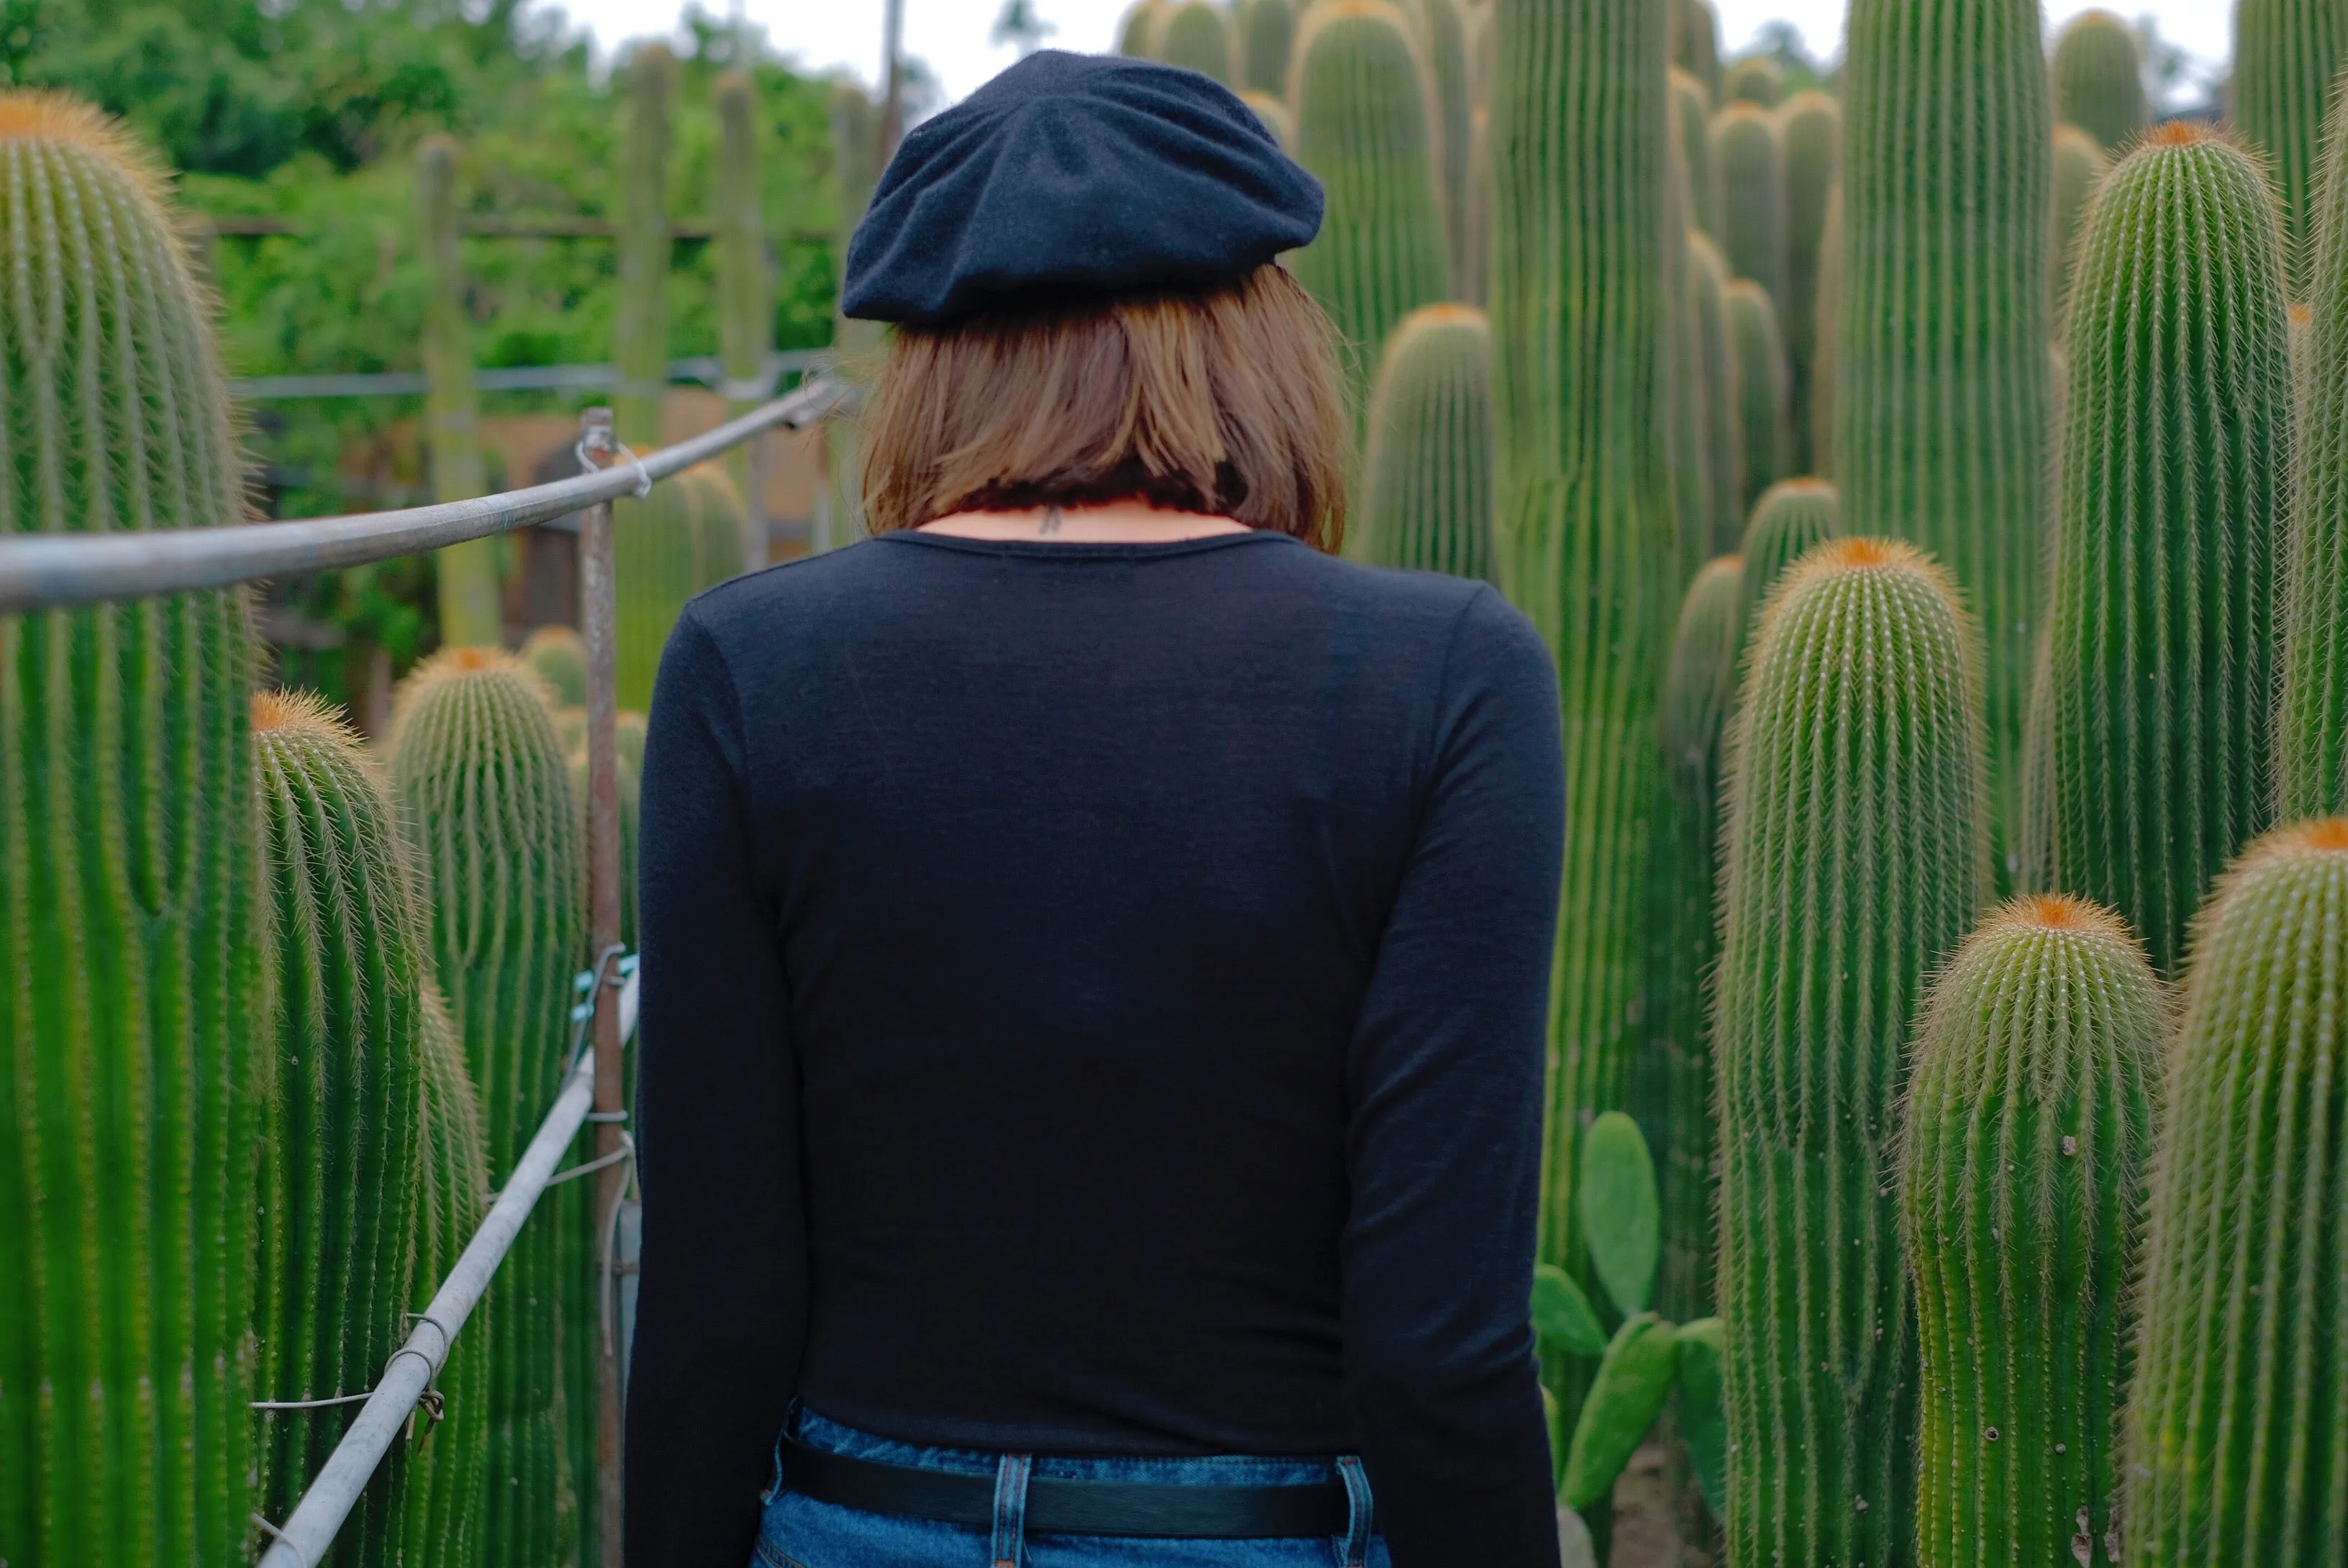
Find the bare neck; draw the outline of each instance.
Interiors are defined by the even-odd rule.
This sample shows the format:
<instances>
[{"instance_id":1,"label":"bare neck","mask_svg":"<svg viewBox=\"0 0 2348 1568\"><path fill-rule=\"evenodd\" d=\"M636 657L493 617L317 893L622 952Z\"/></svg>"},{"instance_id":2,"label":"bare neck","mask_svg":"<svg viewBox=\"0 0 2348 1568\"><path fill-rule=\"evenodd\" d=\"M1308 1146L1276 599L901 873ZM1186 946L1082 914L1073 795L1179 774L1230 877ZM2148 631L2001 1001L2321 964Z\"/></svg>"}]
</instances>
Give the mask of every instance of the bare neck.
<instances>
[{"instance_id":1,"label":"bare neck","mask_svg":"<svg viewBox=\"0 0 2348 1568\"><path fill-rule=\"evenodd\" d=\"M922 531L988 541L1035 541L1064 543L1160 543L1249 531L1247 526L1228 518L1159 510L1138 502L1124 502L1096 506L1042 508L1021 511L963 511L939 518L921 525Z\"/></svg>"}]
</instances>

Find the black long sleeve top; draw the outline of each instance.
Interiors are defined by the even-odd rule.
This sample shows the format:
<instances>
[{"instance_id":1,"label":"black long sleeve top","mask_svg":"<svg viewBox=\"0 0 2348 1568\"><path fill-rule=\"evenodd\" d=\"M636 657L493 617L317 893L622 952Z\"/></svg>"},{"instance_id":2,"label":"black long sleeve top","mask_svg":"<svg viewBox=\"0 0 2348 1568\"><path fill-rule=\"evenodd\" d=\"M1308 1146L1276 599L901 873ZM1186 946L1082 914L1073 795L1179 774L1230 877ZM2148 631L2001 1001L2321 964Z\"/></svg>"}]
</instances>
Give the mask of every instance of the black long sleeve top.
<instances>
[{"instance_id":1,"label":"black long sleeve top","mask_svg":"<svg viewBox=\"0 0 2348 1568\"><path fill-rule=\"evenodd\" d=\"M644 762L639 868L644 960L639 1083L644 1248L626 1429L626 1558L634 1568L738 1568L748 1560L774 1441L794 1395L829 1418L912 1443L1057 1454L1363 1454L1396 1568L1554 1568L1557 1539L1528 1304L1535 1229L1546 1002L1561 853L1563 784L1553 666L1531 627L1484 584L1352 566L1268 532L1152 545L997 543L904 532L735 581L692 602L664 651Z\"/></svg>"}]
</instances>

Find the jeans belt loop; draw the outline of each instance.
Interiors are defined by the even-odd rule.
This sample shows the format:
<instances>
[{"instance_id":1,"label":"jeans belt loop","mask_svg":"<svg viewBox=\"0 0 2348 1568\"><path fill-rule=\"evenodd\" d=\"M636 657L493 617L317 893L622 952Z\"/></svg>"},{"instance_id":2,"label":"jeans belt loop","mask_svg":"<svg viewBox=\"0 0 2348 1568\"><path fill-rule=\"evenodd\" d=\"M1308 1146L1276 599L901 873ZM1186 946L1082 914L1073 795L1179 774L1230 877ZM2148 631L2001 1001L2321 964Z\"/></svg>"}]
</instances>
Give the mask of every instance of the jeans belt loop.
<instances>
[{"instance_id":1,"label":"jeans belt loop","mask_svg":"<svg viewBox=\"0 0 2348 1568\"><path fill-rule=\"evenodd\" d=\"M1357 1457L1348 1455L1338 1458L1337 1466L1346 1491L1348 1503L1348 1530L1344 1558L1345 1568L1365 1568L1369 1543L1373 1529L1373 1501L1369 1482L1361 1461Z\"/></svg>"},{"instance_id":2,"label":"jeans belt loop","mask_svg":"<svg viewBox=\"0 0 2348 1568\"><path fill-rule=\"evenodd\" d=\"M995 1493L992 1560L993 1568L1024 1568L1024 1540L1026 1497L1032 1465L1032 1457L1025 1454L1005 1454L999 1462Z\"/></svg>"}]
</instances>

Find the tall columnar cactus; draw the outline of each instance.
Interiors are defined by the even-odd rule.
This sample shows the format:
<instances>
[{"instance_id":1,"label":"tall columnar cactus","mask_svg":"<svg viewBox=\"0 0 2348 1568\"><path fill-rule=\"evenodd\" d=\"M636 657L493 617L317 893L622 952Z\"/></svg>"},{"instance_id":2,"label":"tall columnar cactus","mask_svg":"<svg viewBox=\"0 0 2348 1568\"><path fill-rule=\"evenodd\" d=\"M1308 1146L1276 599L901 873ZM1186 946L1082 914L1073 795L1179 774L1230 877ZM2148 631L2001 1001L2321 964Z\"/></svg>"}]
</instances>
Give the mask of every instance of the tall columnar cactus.
<instances>
[{"instance_id":1,"label":"tall columnar cactus","mask_svg":"<svg viewBox=\"0 0 2348 1568\"><path fill-rule=\"evenodd\" d=\"M274 1401L322 1399L365 1391L406 1336L422 1152L423 992L430 966L412 872L382 779L355 736L314 696L265 691L251 703L253 759L264 827L276 961L276 1089L269 1109L256 1328L260 1345L262 1398ZM264 1410L260 1433L263 1515L283 1519L341 1439L348 1410ZM396 1449L337 1538L335 1561L350 1565L399 1561L407 1453Z\"/></svg>"},{"instance_id":2,"label":"tall columnar cactus","mask_svg":"<svg viewBox=\"0 0 2348 1568\"><path fill-rule=\"evenodd\" d=\"M849 242L867 207L879 176L880 112L863 90L850 83L835 86L829 102L829 129L837 207L833 253L834 275L843 275ZM861 444L856 421L851 415L826 420L825 476L828 482L820 497L811 547L821 552L863 536L861 500ZM882 339L879 323L835 318L833 342L842 372L851 377L868 376Z\"/></svg>"},{"instance_id":3,"label":"tall columnar cactus","mask_svg":"<svg viewBox=\"0 0 2348 1568\"><path fill-rule=\"evenodd\" d=\"M740 494L720 466L703 463L660 485L643 500L624 499L615 504L613 522L618 700L623 707L648 711L661 652L687 599L738 573L743 553L744 511Z\"/></svg>"},{"instance_id":4,"label":"tall columnar cactus","mask_svg":"<svg viewBox=\"0 0 2348 1568\"><path fill-rule=\"evenodd\" d=\"M720 129L716 226L720 342L729 416L738 417L762 402L770 382L765 366L773 346L773 296L760 205L757 167L757 92L749 73L731 69L718 76L713 87ZM726 454L726 469L749 512L754 511L753 442L743 442ZM742 563L746 571L765 565L767 542L763 526L751 526L744 532Z\"/></svg>"},{"instance_id":5,"label":"tall columnar cactus","mask_svg":"<svg viewBox=\"0 0 2348 1568\"><path fill-rule=\"evenodd\" d=\"M445 651L412 675L400 691L389 751L397 798L427 894L434 967L459 1038L479 1108L484 1154L492 1184L509 1176L561 1083L570 1034L571 980L583 958L583 869L571 788L541 686L516 658L491 649ZM592 1367L582 1384L578 1344L595 1342L590 1220L581 1182L549 1193L518 1239L485 1299L479 1340L489 1415L479 1563L536 1568L577 1555L593 1518L592 1439L581 1463L579 1428L592 1435L595 1399Z\"/></svg>"},{"instance_id":6,"label":"tall columnar cactus","mask_svg":"<svg viewBox=\"0 0 2348 1568\"><path fill-rule=\"evenodd\" d=\"M1667 160L1663 276L1668 308L1663 353L1668 363L1664 402L1669 462L1667 473L1674 545L1672 582L1690 580L1710 553L1714 524L1714 482L1709 401L1722 393L1707 382L1701 336L1701 310L1689 248L1696 236L1691 204L1692 192L1685 129L1680 115L1667 117ZM1707 116L1694 127L1700 137Z\"/></svg>"},{"instance_id":7,"label":"tall columnar cactus","mask_svg":"<svg viewBox=\"0 0 2348 1568\"><path fill-rule=\"evenodd\" d=\"M2054 201L2055 253L2052 267L2057 323L2062 321L2071 289L2082 227L2096 191L2108 170L2108 162L2093 136L2075 125L2056 125L2053 136Z\"/></svg>"},{"instance_id":8,"label":"tall columnar cactus","mask_svg":"<svg viewBox=\"0 0 2348 1568\"><path fill-rule=\"evenodd\" d=\"M488 492L479 431L457 192L458 147L453 138L434 135L418 146L416 181L419 241L429 279L422 348L427 387L426 419L429 472L435 499L445 501L474 498ZM502 610L498 576L498 540L481 539L445 547L433 555L442 644L446 645L495 645L502 635Z\"/></svg>"},{"instance_id":9,"label":"tall columnar cactus","mask_svg":"<svg viewBox=\"0 0 2348 1568\"><path fill-rule=\"evenodd\" d=\"M2141 934L2156 965L2173 974L2184 956L2188 922L2213 877L2271 819L2270 737L2273 694L2271 608L2288 508L2291 386L2278 223L2262 172L2250 156L2188 122L2172 122L2111 171L2085 240L2069 320L2067 416L2052 552L2045 696L2034 716L2044 774L2033 780L2029 840L2034 878L2113 905Z\"/></svg>"},{"instance_id":10,"label":"tall columnar cactus","mask_svg":"<svg viewBox=\"0 0 2348 1568\"><path fill-rule=\"evenodd\" d=\"M1705 447L1709 461L1712 517L1704 556L1734 550L1743 526L1746 466L1734 344L1727 323L1725 296L1730 274L1719 250L1702 235L1690 236L1688 263L1692 286L1695 346L1706 394L1703 410Z\"/></svg>"},{"instance_id":11,"label":"tall columnar cactus","mask_svg":"<svg viewBox=\"0 0 2348 1568\"><path fill-rule=\"evenodd\" d=\"M1362 407L1387 335L1412 309L1444 299L1448 292L1447 248L1433 177L1437 150L1420 69L1406 22L1385 0L1324 0L1307 13L1300 34L1289 101L1297 120L1297 160L1323 181L1328 199L1319 237L1293 257L1294 273L1329 313L1349 348L1349 370Z\"/></svg>"},{"instance_id":12,"label":"tall columnar cactus","mask_svg":"<svg viewBox=\"0 0 2348 1568\"><path fill-rule=\"evenodd\" d=\"M1579 1267L1582 1250L1571 1197L1583 1114L1619 1103L1630 1057L1642 1047L1643 937L1622 912L1640 907L1659 760L1653 709L1668 655L1673 586L1659 354L1666 326L1662 273L1668 99L1663 11L1641 0L1522 0L1500 8L1492 108L1496 206L1491 295L1498 421L1495 558L1501 583L1549 641L1558 658L1567 772L1581 782L1570 800L1555 996L1542 1254ZM1558 1369L1567 1418L1577 1412L1585 1369Z\"/></svg>"},{"instance_id":13,"label":"tall columnar cactus","mask_svg":"<svg viewBox=\"0 0 2348 1568\"><path fill-rule=\"evenodd\" d=\"M1848 537L1816 547L1776 587L1746 669L1731 741L1715 1056L1722 1107L1719 1297L1727 1334L1729 1562L1894 1567L1915 1561L1917 1350L1910 1293L1890 1177L1911 1027L1928 975L1953 952L1982 905L1990 874L1977 646L1947 574L1903 542Z\"/></svg>"},{"instance_id":14,"label":"tall columnar cactus","mask_svg":"<svg viewBox=\"0 0 2348 1568\"><path fill-rule=\"evenodd\" d=\"M2117 1501L2117 1416L2133 1352L2128 1279L2144 1222L2152 1099L2166 1016L2162 989L2124 923L2103 908L2064 895L2037 895L2003 905L1972 934L1932 986L1919 1031L1902 1131L1900 1172L1903 1228L1915 1280L1922 1381L1917 1561L1930 1568L2000 1568L2017 1563L2116 1564L2106 1544Z\"/></svg>"},{"instance_id":15,"label":"tall columnar cactus","mask_svg":"<svg viewBox=\"0 0 2348 1568\"><path fill-rule=\"evenodd\" d=\"M1470 299L1473 292L1471 268L1475 263L1468 231L1474 100L1470 80L1469 39L1461 0L1414 0L1418 15L1426 74L1433 91L1433 113L1439 130L1435 166L1439 205L1446 226L1454 299Z\"/></svg>"},{"instance_id":16,"label":"tall columnar cactus","mask_svg":"<svg viewBox=\"0 0 2348 1568\"><path fill-rule=\"evenodd\" d=\"M1715 893L1723 729L1734 694L1744 562L1733 555L1715 558L1697 573L1683 602L1658 709L1664 798L1659 807L1654 886L1663 903L1653 924L1659 944L1650 963L1649 1012L1663 1078L1663 1256L1659 1305L1664 1315L1680 1323L1710 1315L1713 1292L1713 1078L1709 1035L1709 981L1716 949Z\"/></svg>"},{"instance_id":17,"label":"tall columnar cactus","mask_svg":"<svg viewBox=\"0 0 2348 1568\"><path fill-rule=\"evenodd\" d=\"M1170 0L1136 0L1120 19L1116 52L1128 57L1155 59L1158 36L1171 8Z\"/></svg>"},{"instance_id":18,"label":"tall columnar cactus","mask_svg":"<svg viewBox=\"0 0 2348 1568\"><path fill-rule=\"evenodd\" d=\"M1834 460L1852 531L1901 536L1923 546L1949 569L1983 628L1994 827L2001 838L2000 877L2014 873L2023 735L2037 625L2047 466L2051 123L2038 0L1853 0L1845 68L1845 243Z\"/></svg>"},{"instance_id":19,"label":"tall columnar cactus","mask_svg":"<svg viewBox=\"0 0 2348 1568\"><path fill-rule=\"evenodd\" d=\"M1295 141L1294 120L1283 102L1275 97L1251 89L1240 94L1241 99L1272 135L1283 150L1292 154Z\"/></svg>"},{"instance_id":20,"label":"tall columnar cactus","mask_svg":"<svg viewBox=\"0 0 2348 1568\"><path fill-rule=\"evenodd\" d=\"M449 1274L486 1212L489 1180L484 1158L479 1112L467 1071L464 1051L435 980L422 981L423 1020L417 1216L408 1299L420 1305L428 1302ZM469 1331L451 1348L434 1383L444 1396L444 1417L410 1457L405 1500L404 1557L417 1564L482 1562L480 1532L489 1427L485 1317L477 1313Z\"/></svg>"},{"instance_id":21,"label":"tall columnar cactus","mask_svg":"<svg viewBox=\"0 0 2348 1568\"><path fill-rule=\"evenodd\" d=\"M1732 101L1715 117L1711 135L1720 203L1719 241L1733 274L1759 284L1775 300L1786 286L1787 241L1785 158L1776 118L1749 101Z\"/></svg>"},{"instance_id":22,"label":"tall columnar cactus","mask_svg":"<svg viewBox=\"0 0 2348 1568\"><path fill-rule=\"evenodd\" d=\"M2348 1376L2348 1323L2340 1284L2348 1266L2348 1020L2339 992L2348 966L2348 820L2334 817L2282 827L2255 843L2228 873L2198 928L2178 1032L2168 1054L2162 1118L2152 1161L2150 1214L2139 1301L2143 1318L2127 1415L2125 1537L2130 1568L2188 1562L2209 1568L2329 1563L2348 1560L2348 1425L2341 1408Z\"/></svg>"},{"instance_id":23,"label":"tall columnar cactus","mask_svg":"<svg viewBox=\"0 0 2348 1568\"><path fill-rule=\"evenodd\" d=\"M1677 119L1676 135L1680 138L1687 165L1690 226L1717 239L1720 228L1717 186L1710 129L1713 116L1710 99L1702 84L1688 73L1674 67L1671 74L1672 111Z\"/></svg>"},{"instance_id":24,"label":"tall columnar cactus","mask_svg":"<svg viewBox=\"0 0 2348 1568\"><path fill-rule=\"evenodd\" d=\"M1806 478L1782 481L1765 492L1753 509L1743 537L1740 556L1744 565L1740 583L1736 647L1741 655L1757 634L1761 608L1783 574L1815 546L1841 533L1840 510L1836 488L1824 481Z\"/></svg>"},{"instance_id":25,"label":"tall columnar cactus","mask_svg":"<svg viewBox=\"0 0 2348 1568\"><path fill-rule=\"evenodd\" d=\"M2134 27L2110 12L2092 9L2071 18L2058 37L2052 63L2053 109L2057 119L2085 129L2106 154L2119 151L2150 124L2150 108L2142 77L2143 63L2139 41Z\"/></svg>"},{"instance_id":26,"label":"tall columnar cactus","mask_svg":"<svg viewBox=\"0 0 2348 1568\"><path fill-rule=\"evenodd\" d=\"M1239 15L1241 71L1241 83L1245 88L1277 98L1285 89L1293 44L1296 15L1292 0L1249 0Z\"/></svg>"},{"instance_id":27,"label":"tall columnar cactus","mask_svg":"<svg viewBox=\"0 0 2348 1568\"><path fill-rule=\"evenodd\" d=\"M586 701L586 650L583 639L569 626L539 627L526 639L519 654L549 687L555 710L583 707Z\"/></svg>"},{"instance_id":28,"label":"tall columnar cactus","mask_svg":"<svg viewBox=\"0 0 2348 1568\"><path fill-rule=\"evenodd\" d=\"M1235 79L1233 40L1226 10L1208 0L1184 0L1167 13L1159 32L1155 57L1163 63L1200 72L1228 86Z\"/></svg>"},{"instance_id":29,"label":"tall columnar cactus","mask_svg":"<svg viewBox=\"0 0 2348 1568\"><path fill-rule=\"evenodd\" d=\"M1839 373L1846 221L1842 189L1839 181L1830 193L1823 229L1814 318L1816 335L1808 392L1807 431L1811 469L1821 476L1833 477L1838 469L1835 443L1837 393Z\"/></svg>"},{"instance_id":30,"label":"tall columnar cactus","mask_svg":"<svg viewBox=\"0 0 2348 1568\"><path fill-rule=\"evenodd\" d=\"M1478 578L1491 576L1492 478L1491 337L1488 319L1473 306L1445 304L1423 307L1405 319L1390 338L1372 397L1364 474L1360 546L1362 558L1376 564L1429 570Z\"/></svg>"},{"instance_id":31,"label":"tall columnar cactus","mask_svg":"<svg viewBox=\"0 0 2348 1568\"><path fill-rule=\"evenodd\" d=\"M628 124L622 150L619 232L619 295L615 326L615 358L619 378L613 402L617 438L642 451L658 445L662 439L661 402L666 381L667 337L666 295L671 248L667 199L672 106L678 75L675 61L666 47L656 42L640 45L625 69L629 104Z\"/></svg>"},{"instance_id":32,"label":"tall columnar cactus","mask_svg":"<svg viewBox=\"0 0 2348 1568\"><path fill-rule=\"evenodd\" d=\"M2281 690L2274 745L2280 820L2348 811L2348 685L2340 676L2348 666L2348 112L2333 117L2308 322L2297 351L2299 384L2302 389L2283 622Z\"/></svg>"},{"instance_id":33,"label":"tall columnar cactus","mask_svg":"<svg viewBox=\"0 0 2348 1568\"><path fill-rule=\"evenodd\" d=\"M1791 97L1778 112L1785 162L1787 229L1785 289L1777 297L1790 379L1797 470L1816 472L1811 417L1819 329L1818 305L1828 211L1840 175L1842 121L1839 102L1823 91L1808 88Z\"/></svg>"},{"instance_id":34,"label":"tall columnar cactus","mask_svg":"<svg viewBox=\"0 0 2348 1568\"><path fill-rule=\"evenodd\" d=\"M1722 89L1723 69L1719 54L1717 16L1709 0L1670 0L1673 31L1670 44L1672 63L1701 82L1710 98L1717 102Z\"/></svg>"},{"instance_id":35,"label":"tall columnar cactus","mask_svg":"<svg viewBox=\"0 0 2348 1568\"><path fill-rule=\"evenodd\" d=\"M254 1494L251 1400L258 1397L252 1317L261 1121L273 1057L247 714L253 641L242 593L226 590L0 618L0 906L10 979L0 986L0 1553L9 1563L245 1563ZM164 204L165 176L112 120L59 96L0 92L0 353L5 483L0 534L176 530L238 521L241 469L207 312Z\"/></svg>"},{"instance_id":36,"label":"tall columnar cactus","mask_svg":"<svg viewBox=\"0 0 2348 1568\"><path fill-rule=\"evenodd\" d=\"M1745 102L1766 110L1777 108L1786 94L1782 69L1772 57L1757 55L1737 61L1725 71L1721 92L1724 108Z\"/></svg>"},{"instance_id":37,"label":"tall columnar cactus","mask_svg":"<svg viewBox=\"0 0 2348 1568\"><path fill-rule=\"evenodd\" d=\"M2235 128L2265 156L2281 201L2291 271L2291 291L2295 296L2309 287L2318 222L2327 119L2337 96L2337 81L2348 63L2348 0L2238 0L2235 14L2235 57L2230 99L2230 119Z\"/></svg>"},{"instance_id":38,"label":"tall columnar cactus","mask_svg":"<svg viewBox=\"0 0 2348 1568\"><path fill-rule=\"evenodd\" d=\"M1768 294L1756 282L1740 277L1730 284L1723 299L1734 366L1746 480L1739 508L1747 511L1764 490L1793 469L1789 376L1775 310Z\"/></svg>"}]
</instances>

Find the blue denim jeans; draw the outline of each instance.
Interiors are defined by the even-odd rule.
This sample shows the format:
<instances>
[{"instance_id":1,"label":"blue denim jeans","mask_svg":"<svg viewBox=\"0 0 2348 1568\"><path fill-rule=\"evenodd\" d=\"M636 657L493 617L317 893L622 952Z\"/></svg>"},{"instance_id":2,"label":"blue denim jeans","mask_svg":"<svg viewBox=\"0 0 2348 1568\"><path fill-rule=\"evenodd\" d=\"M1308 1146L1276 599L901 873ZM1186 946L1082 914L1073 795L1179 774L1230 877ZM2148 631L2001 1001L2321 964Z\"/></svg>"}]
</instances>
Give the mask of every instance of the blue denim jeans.
<instances>
[{"instance_id":1,"label":"blue denim jeans","mask_svg":"<svg viewBox=\"0 0 2348 1568\"><path fill-rule=\"evenodd\" d=\"M769 1489L752 1568L1390 1568L1385 1542L1371 1533L1369 1486L1358 1459L1293 1459L1223 1456L1184 1459L1088 1459L994 1455L973 1450L919 1447L874 1437L802 1410L796 1429L798 1440L811 1447L895 1465L996 1477L996 1501L994 1530L867 1511L814 1501L776 1487ZM1029 1532L1023 1527L1026 1481L1032 1477L1189 1485L1288 1485L1342 1480L1353 1503L1352 1537L1240 1540L1137 1538Z\"/></svg>"}]
</instances>

